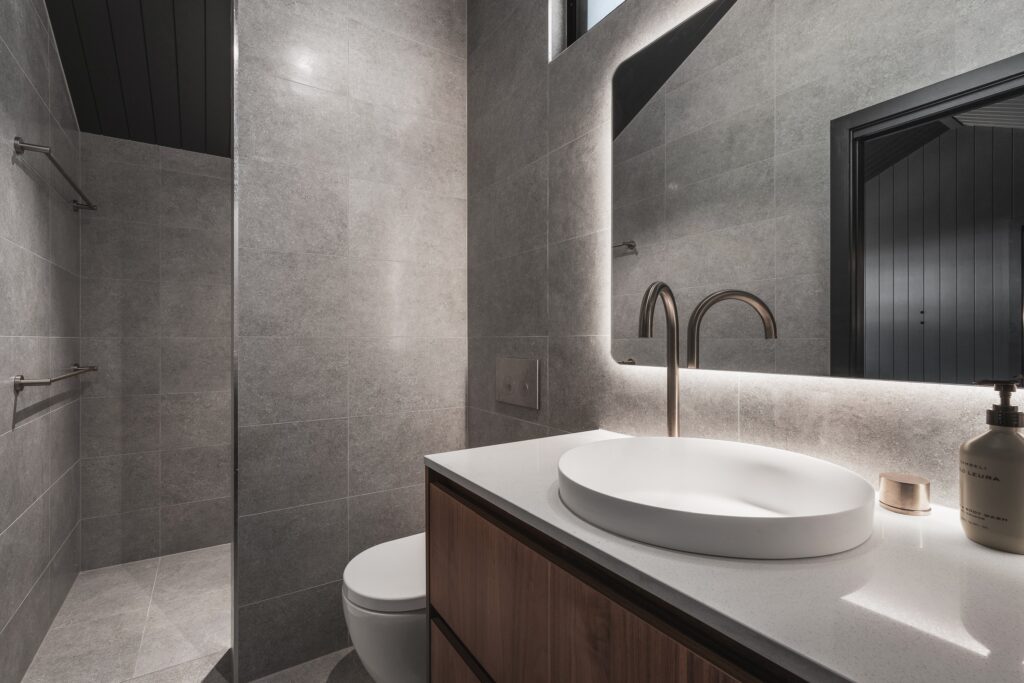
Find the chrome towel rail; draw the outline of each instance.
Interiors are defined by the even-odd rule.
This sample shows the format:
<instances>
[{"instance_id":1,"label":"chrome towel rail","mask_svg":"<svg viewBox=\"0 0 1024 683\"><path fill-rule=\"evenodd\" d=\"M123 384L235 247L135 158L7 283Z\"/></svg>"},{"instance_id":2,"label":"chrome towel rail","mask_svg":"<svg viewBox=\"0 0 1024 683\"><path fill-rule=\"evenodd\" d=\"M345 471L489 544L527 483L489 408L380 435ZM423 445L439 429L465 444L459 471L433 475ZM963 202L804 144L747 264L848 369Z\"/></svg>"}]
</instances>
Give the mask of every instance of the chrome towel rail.
<instances>
[{"instance_id":1,"label":"chrome towel rail","mask_svg":"<svg viewBox=\"0 0 1024 683\"><path fill-rule=\"evenodd\" d=\"M50 147L28 143L23 140L19 137L14 137L14 150L16 155L21 155L25 152L35 152L43 154L47 158L81 198L81 202L77 199L72 199L72 205L73 211L78 211L83 209L94 211L98 209L97 205L91 202L75 182L63 168L53 155Z\"/></svg>"},{"instance_id":2,"label":"chrome towel rail","mask_svg":"<svg viewBox=\"0 0 1024 683\"><path fill-rule=\"evenodd\" d=\"M99 366L80 366L76 363L69 372L59 376L50 378L32 379L27 379L22 375L13 376L13 381L14 393L18 393L28 386L47 386L60 381L86 373L99 371Z\"/></svg>"}]
</instances>

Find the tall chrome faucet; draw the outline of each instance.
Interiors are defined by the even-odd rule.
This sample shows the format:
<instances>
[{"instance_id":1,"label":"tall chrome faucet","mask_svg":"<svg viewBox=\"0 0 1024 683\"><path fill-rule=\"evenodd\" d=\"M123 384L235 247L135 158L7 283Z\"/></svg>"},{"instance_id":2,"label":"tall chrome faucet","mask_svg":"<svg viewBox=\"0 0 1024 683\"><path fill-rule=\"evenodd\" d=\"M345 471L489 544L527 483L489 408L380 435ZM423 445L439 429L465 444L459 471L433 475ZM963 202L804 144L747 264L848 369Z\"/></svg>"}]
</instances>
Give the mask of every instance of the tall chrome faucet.
<instances>
[{"instance_id":1,"label":"tall chrome faucet","mask_svg":"<svg viewBox=\"0 0 1024 683\"><path fill-rule=\"evenodd\" d=\"M643 297L639 321L639 336L643 338L653 337L655 311L658 298L663 302L667 328L666 333L667 365L667 416L668 436L673 437L679 436L679 353L678 349L679 329L677 309L675 298L668 285L658 280L649 286Z\"/></svg>"},{"instance_id":2,"label":"tall chrome faucet","mask_svg":"<svg viewBox=\"0 0 1024 683\"><path fill-rule=\"evenodd\" d=\"M687 333L687 368L699 368L699 347L700 325L705 314L716 304L728 300L737 300L749 304L761 317L764 329L765 339L777 339L777 328L774 316L770 309L765 302L753 294L742 290L723 290L709 295L699 302L689 319Z\"/></svg>"}]
</instances>

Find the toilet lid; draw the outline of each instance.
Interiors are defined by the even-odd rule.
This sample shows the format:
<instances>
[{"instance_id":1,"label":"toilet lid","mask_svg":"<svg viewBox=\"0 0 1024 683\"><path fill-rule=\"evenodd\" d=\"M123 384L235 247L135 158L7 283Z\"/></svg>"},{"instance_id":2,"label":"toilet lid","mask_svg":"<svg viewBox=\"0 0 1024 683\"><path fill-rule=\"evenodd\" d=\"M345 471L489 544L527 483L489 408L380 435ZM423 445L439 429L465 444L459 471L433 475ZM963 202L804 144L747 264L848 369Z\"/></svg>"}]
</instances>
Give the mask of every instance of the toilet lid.
<instances>
[{"instance_id":1,"label":"toilet lid","mask_svg":"<svg viewBox=\"0 0 1024 683\"><path fill-rule=\"evenodd\" d=\"M426 560L425 533L415 535L383 543L363 551L350 561L344 570L343 579L346 597L353 603L365 609L386 612L403 612L426 608Z\"/></svg>"}]
</instances>

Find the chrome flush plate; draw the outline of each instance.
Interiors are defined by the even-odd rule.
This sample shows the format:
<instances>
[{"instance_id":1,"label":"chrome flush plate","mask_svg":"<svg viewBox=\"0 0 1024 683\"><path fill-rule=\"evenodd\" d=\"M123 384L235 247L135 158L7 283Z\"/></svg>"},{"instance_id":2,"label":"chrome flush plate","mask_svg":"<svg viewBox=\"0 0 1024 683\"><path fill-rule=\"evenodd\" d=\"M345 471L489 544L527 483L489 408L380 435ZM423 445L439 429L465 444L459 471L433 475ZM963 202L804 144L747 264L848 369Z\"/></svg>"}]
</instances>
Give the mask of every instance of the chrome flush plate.
<instances>
[{"instance_id":1,"label":"chrome flush plate","mask_svg":"<svg viewBox=\"0 0 1024 683\"><path fill-rule=\"evenodd\" d=\"M539 359L528 359L497 357L495 371L495 384L496 400L503 403L529 408L535 410L539 409Z\"/></svg>"}]
</instances>

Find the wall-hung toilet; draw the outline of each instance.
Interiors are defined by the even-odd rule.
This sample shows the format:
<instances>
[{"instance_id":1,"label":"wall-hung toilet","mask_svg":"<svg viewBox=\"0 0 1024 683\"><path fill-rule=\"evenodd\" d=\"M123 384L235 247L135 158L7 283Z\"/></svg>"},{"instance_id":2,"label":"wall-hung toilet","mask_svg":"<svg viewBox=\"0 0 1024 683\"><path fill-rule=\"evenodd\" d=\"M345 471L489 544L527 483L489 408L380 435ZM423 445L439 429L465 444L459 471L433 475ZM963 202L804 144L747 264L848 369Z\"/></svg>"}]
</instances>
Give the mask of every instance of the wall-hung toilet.
<instances>
[{"instance_id":1,"label":"wall-hung toilet","mask_svg":"<svg viewBox=\"0 0 1024 683\"><path fill-rule=\"evenodd\" d=\"M345 620L355 649L364 667L376 683L422 683L427 681L428 624L427 619L425 534L421 533L380 544L363 551L349 562L343 573L343 599Z\"/></svg>"}]
</instances>

